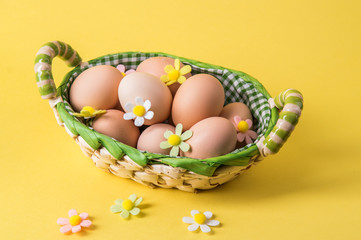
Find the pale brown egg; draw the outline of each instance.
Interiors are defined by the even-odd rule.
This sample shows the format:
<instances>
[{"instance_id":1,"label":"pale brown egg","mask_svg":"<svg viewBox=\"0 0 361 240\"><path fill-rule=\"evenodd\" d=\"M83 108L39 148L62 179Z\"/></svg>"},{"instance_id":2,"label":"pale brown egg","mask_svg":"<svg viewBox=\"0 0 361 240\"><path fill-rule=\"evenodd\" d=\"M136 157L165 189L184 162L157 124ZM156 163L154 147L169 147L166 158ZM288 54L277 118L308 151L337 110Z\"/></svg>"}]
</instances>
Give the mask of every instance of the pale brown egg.
<instances>
[{"instance_id":1,"label":"pale brown egg","mask_svg":"<svg viewBox=\"0 0 361 240\"><path fill-rule=\"evenodd\" d=\"M93 123L92 127L98 132L111 137L123 143L133 147L136 147L138 139L140 133L138 127L134 126L133 122L129 121L123 119L124 112L117 110L107 110L106 113L96 118Z\"/></svg>"},{"instance_id":2,"label":"pale brown egg","mask_svg":"<svg viewBox=\"0 0 361 240\"><path fill-rule=\"evenodd\" d=\"M136 70L138 72L143 72L151 74L158 77L158 78L162 78L160 77L167 74L164 70L165 66L170 65L174 66L174 63L175 59L168 57L153 57L145 60L139 64ZM168 86L172 94L172 96L174 96L180 86L181 85L177 82L173 84L169 86ZM191 77L191 73L187 73L189 74L183 75L187 78ZM182 63L180 63L180 68L181 68L185 65Z\"/></svg>"},{"instance_id":3,"label":"pale brown egg","mask_svg":"<svg viewBox=\"0 0 361 240\"><path fill-rule=\"evenodd\" d=\"M119 100L123 109L129 112L133 111L133 113L137 113L139 117L143 117L138 114L146 114L145 110L140 113L132 110L126 107L127 104L138 105L136 102L136 98L142 98L143 101L149 100L151 105L149 111L155 113L151 119L144 119L144 125L150 125L162 122L168 119L171 110L172 98L170 91L166 85L158 78L153 75L147 73L137 72L133 73L125 76L119 85L118 92Z\"/></svg>"},{"instance_id":4,"label":"pale brown egg","mask_svg":"<svg viewBox=\"0 0 361 240\"><path fill-rule=\"evenodd\" d=\"M175 125L182 123L185 130L189 129L192 126L203 119L219 115L222 110L225 98L223 87L217 79L211 75L207 74L198 74L192 76L184 82L178 90L174 98L172 109L172 119Z\"/></svg>"},{"instance_id":5,"label":"pale brown egg","mask_svg":"<svg viewBox=\"0 0 361 240\"><path fill-rule=\"evenodd\" d=\"M153 153L169 155L171 148L167 149L161 149L160 147L160 143L168 140L164 137L164 133L168 130L172 131L174 134L175 130L175 127L171 125L167 124L164 124L160 123L161 124L155 124L149 127L142 132L138 140L137 149Z\"/></svg>"},{"instance_id":6,"label":"pale brown egg","mask_svg":"<svg viewBox=\"0 0 361 240\"><path fill-rule=\"evenodd\" d=\"M236 145L237 139L237 135L236 131L234 127L230 121L224 118L218 117L211 117L203 120L199 122L190 128L193 134L191 138L185 142L190 145L190 150L186 152L182 152L182 156L194 158L200 158L202 159L214 157L226 154L234 150Z\"/></svg>"},{"instance_id":7,"label":"pale brown egg","mask_svg":"<svg viewBox=\"0 0 361 240\"><path fill-rule=\"evenodd\" d=\"M248 107L244 103L240 102L235 102L233 103L227 104L222 110L222 111L219 116L225 118L229 120L233 123L234 122L234 118L235 116L239 116L244 120L249 119L253 121L252 115Z\"/></svg>"},{"instance_id":8,"label":"pale brown egg","mask_svg":"<svg viewBox=\"0 0 361 240\"><path fill-rule=\"evenodd\" d=\"M104 110L114 108L118 103L118 94L117 90L120 82L122 80L123 76L119 70L114 67L106 65L101 65L99 66L91 67L80 74L75 80L70 89L70 103L74 110L78 112L85 106L90 106L98 110Z\"/></svg>"}]
</instances>

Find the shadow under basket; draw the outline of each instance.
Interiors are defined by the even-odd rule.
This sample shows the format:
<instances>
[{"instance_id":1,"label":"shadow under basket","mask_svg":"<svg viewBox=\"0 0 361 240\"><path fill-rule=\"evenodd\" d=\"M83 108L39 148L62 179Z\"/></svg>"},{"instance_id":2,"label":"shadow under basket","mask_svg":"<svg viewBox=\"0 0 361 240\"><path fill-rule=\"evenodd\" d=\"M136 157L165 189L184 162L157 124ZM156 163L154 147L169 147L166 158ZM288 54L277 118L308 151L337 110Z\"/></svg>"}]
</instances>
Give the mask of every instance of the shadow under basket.
<instances>
[{"instance_id":1,"label":"shadow under basket","mask_svg":"<svg viewBox=\"0 0 361 240\"><path fill-rule=\"evenodd\" d=\"M134 52L125 52L103 56L83 63L77 52L72 49L68 44L58 41L54 41L45 44L41 47L36 56L35 63L36 80L39 91L43 99L48 99L60 126L64 126L66 131L79 145L83 152L93 160L96 166L124 178L130 178L137 182L152 187L175 188L184 191L193 192L199 189L205 190L214 188L237 177L241 172L248 169L268 155L277 153L292 132L299 119L303 105L303 98L301 93L294 89L287 89L273 99L263 86L255 79L245 73L168 54L155 52L150 53ZM110 65L115 67L120 64L124 65L126 69L135 69L145 59L157 56L165 56L179 59L183 64L192 66L192 74L205 73L215 76L223 85L225 93L225 104L233 102L244 102L249 108L254 118L254 124L258 137L253 143L222 156L205 159L197 159L182 157L172 157L165 155L143 152L122 143L110 137L101 134L89 127L73 115L74 111L69 103L69 89L76 78L82 72L91 67L99 65ZM66 75L60 86L56 88L51 71L52 59L57 56L61 57L71 67L76 67Z\"/></svg>"}]
</instances>

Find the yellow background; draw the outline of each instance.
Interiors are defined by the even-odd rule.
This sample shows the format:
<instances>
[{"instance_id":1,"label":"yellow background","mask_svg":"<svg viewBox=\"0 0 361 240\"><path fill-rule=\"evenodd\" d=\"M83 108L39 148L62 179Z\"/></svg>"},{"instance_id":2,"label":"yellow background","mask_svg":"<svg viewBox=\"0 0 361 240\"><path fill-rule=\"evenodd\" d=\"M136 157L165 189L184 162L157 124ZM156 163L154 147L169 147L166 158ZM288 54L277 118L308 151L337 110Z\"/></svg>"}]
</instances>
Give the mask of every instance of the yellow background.
<instances>
[{"instance_id":1,"label":"yellow background","mask_svg":"<svg viewBox=\"0 0 361 240\"><path fill-rule=\"evenodd\" d=\"M0 125L0 233L1 239L177 239L361 239L361 206L360 104L361 98L361 1L323 1L319 0L289 1L154 1L145 0L123 1L12 1L0 0L0 74L1 78L0 97L1 110ZM161 51L246 72L258 79L273 96L290 87L298 89L304 94L305 106L300 122L290 139L279 153L264 160L261 164L229 183L210 191L193 194L164 189L150 189L130 180L122 179L100 170L83 154L78 146L56 122L48 103L40 98L34 79L33 64L35 54L42 44L54 40L61 40L73 46L86 61L106 54L132 50L147 51ZM90 213L94 228L82 233L63 237L56 222L58 217L66 217L70 208ZM181 220L183 216L189 216L192 209L212 211L223 226L213 228L213 234L191 233ZM133 193L144 196L142 216L126 221L110 212L109 208L117 198L125 198ZM54 75L58 84L69 69L58 58L54 63Z\"/></svg>"}]
</instances>

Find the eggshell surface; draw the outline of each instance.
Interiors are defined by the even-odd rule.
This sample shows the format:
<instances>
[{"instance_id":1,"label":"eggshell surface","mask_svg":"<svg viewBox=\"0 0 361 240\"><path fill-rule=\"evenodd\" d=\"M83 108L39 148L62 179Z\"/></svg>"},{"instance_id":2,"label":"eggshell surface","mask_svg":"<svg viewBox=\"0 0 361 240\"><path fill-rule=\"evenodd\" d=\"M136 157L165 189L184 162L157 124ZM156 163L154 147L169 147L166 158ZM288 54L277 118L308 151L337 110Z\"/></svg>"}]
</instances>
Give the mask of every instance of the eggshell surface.
<instances>
[{"instance_id":1,"label":"eggshell surface","mask_svg":"<svg viewBox=\"0 0 361 240\"><path fill-rule=\"evenodd\" d=\"M118 141L133 147L136 147L138 139L140 133L138 128L134 124L132 121L128 121L123 119L124 112L117 110L107 110L106 113L96 118L93 123L92 127L98 132L116 139Z\"/></svg>"},{"instance_id":2,"label":"eggshell surface","mask_svg":"<svg viewBox=\"0 0 361 240\"><path fill-rule=\"evenodd\" d=\"M239 116L244 120L248 119L253 120L252 115L248 107L244 103L240 102L235 102L233 103L227 104L222 110L221 114L220 112L220 117L223 117L233 122L235 116Z\"/></svg>"},{"instance_id":3,"label":"eggshell surface","mask_svg":"<svg viewBox=\"0 0 361 240\"><path fill-rule=\"evenodd\" d=\"M174 66L174 63L175 59L168 57L153 57L145 60L139 64L136 70L138 72L143 72L151 74L159 78L162 78L160 77L166 74L164 70L165 66L170 65ZM169 86L168 86L173 96L174 96L181 84L177 82L173 84ZM189 74L183 75L187 78L191 77L191 73L187 73ZM181 68L185 65L182 63L180 63L180 68Z\"/></svg>"},{"instance_id":4,"label":"eggshell surface","mask_svg":"<svg viewBox=\"0 0 361 240\"><path fill-rule=\"evenodd\" d=\"M118 92L119 100L123 109L126 109L125 106L128 102L129 103L135 104L135 99L140 96L144 101L149 100L151 104L149 111L153 111L154 115L151 120L145 119L144 124L147 125L151 125L157 123L163 122L169 117L171 108L172 100L172 96L167 86L158 78L153 75L147 73L137 72L133 73L125 76L119 85Z\"/></svg>"},{"instance_id":5,"label":"eggshell surface","mask_svg":"<svg viewBox=\"0 0 361 240\"><path fill-rule=\"evenodd\" d=\"M213 117L202 120L190 128L193 133L192 137L186 141L190 146L190 150L187 152L182 152L183 156L194 158L199 158L203 159L207 158L214 157L226 154L234 150L236 145L237 139L237 135L236 131L234 127L230 121L224 118L218 117Z\"/></svg>"},{"instance_id":6,"label":"eggshell surface","mask_svg":"<svg viewBox=\"0 0 361 240\"><path fill-rule=\"evenodd\" d=\"M123 77L120 71L114 67L106 65L101 65L99 66L91 67L80 74L75 80L70 89L70 103L74 110L78 112L85 106L90 106L98 110L104 110L114 108L118 103L118 96L117 91L119 84Z\"/></svg>"},{"instance_id":7,"label":"eggshell surface","mask_svg":"<svg viewBox=\"0 0 361 240\"><path fill-rule=\"evenodd\" d=\"M223 87L217 79L211 75L207 74L196 74L185 81L178 90L174 98L172 109L172 119L175 125L182 122L184 130L190 129L193 125L202 120L211 117L219 115L222 110L225 98Z\"/></svg>"},{"instance_id":8,"label":"eggshell surface","mask_svg":"<svg viewBox=\"0 0 361 240\"><path fill-rule=\"evenodd\" d=\"M155 124L149 127L142 132L138 140L137 149L153 153L169 155L171 148L167 149L161 149L160 147L160 143L168 140L164 138L164 133L168 130L172 131L174 134L175 130L175 127L171 125L167 124L163 124L161 123L159 124Z\"/></svg>"}]
</instances>

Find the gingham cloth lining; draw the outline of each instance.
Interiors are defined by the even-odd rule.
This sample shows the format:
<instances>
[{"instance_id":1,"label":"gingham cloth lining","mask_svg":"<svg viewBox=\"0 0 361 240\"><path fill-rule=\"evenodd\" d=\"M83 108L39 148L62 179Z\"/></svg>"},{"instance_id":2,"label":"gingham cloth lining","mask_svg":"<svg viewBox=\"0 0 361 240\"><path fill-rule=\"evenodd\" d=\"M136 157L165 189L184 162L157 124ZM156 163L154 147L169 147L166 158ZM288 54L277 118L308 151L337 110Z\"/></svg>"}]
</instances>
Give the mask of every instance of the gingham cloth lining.
<instances>
[{"instance_id":1,"label":"gingham cloth lining","mask_svg":"<svg viewBox=\"0 0 361 240\"><path fill-rule=\"evenodd\" d=\"M271 117L271 110L266 97L254 87L252 83L247 82L240 76L227 69L212 69L198 66L186 61L182 61L184 64L192 66L192 74L205 73L213 75L220 81L224 88L225 92L225 104L233 102L243 102L249 107L254 118L254 126L259 136L256 140L255 143L265 134ZM107 65L116 66L120 64L124 65L126 69L135 69L143 61L148 58L158 56L166 56L159 53L143 53L140 52L136 53L122 53L109 55L92 60L87 64L83 64L80 68L80 72L92 67L99 65ZM67 81L66 86L61 93L67 110L71 115L74 111L68 101L69 97L69 90L71 85L78 75L80 74L79 71L74 71ZM234 151L231 153L237 153L249 147L249 144L245 147Z\"/></svg>"}]
</instances>

